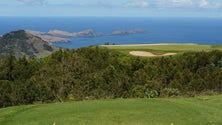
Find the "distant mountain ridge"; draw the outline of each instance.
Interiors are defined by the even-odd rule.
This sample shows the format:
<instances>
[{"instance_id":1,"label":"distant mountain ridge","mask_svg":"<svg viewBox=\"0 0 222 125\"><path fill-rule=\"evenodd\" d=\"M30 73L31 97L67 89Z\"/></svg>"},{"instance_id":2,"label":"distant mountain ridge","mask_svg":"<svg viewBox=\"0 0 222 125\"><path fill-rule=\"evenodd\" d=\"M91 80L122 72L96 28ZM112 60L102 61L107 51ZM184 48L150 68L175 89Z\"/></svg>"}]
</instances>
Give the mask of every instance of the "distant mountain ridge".
<instances>
[{"instance_id":1,"label":"distant mountain ridge","mask_svg":"<svg viewBox=\"0 0 222 125\"><path fill-rule=\"evenodd\" d=\"M17 31L13 31L2 36L0 36L0 57L2 57L6 56L10 53L11 53L16 57L18 58L19 57L25 56L29 58L37 58L41 57L46 56L59 49L59 48L54 46L43 40L39 37L33 35L23 30L19 30Z\"/></svg>"},{"instance_id":2,"label":"distant mountain ridge","mask_svg":"<svg viewBox=\"0 0 222 125\"><path fill-rule=\"evenodd\" d=\"M79 32L71 32L59 30L51 30L48 32L35 31L31 30L26 30L26 32L31 34L35 36L37 36L50 43L57 42L69 42L72 41L68 38L77 37L93 37L110 36L114 36L129 35L141 33L145 32L145 31L140 29L126 30L119 30L111 31L113 32L106 34L108 33L97 33L95 32L91 29L87 29Z\"/></svg>"}]
</instances>

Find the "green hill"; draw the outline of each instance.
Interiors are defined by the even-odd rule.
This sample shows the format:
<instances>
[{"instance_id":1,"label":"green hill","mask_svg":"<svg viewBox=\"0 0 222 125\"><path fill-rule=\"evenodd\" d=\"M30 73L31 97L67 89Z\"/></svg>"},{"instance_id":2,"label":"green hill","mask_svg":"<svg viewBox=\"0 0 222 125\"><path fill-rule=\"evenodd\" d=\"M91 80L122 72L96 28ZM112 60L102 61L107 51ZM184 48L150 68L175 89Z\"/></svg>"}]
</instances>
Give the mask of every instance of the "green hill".
<instances>
[{"instance_id":1,"label":"green hill","mask_svg":"<svg viewBox=\"0 0 222 125\"><path fill-rule=\"evenodd\" d=\"M204 97L190 98L184 98L152 99L125 99L107 100L89 101L73 102L61 103L49 104L35 105L12 107L8 108L0 109L0 124L3 125L53 125L54 122L57 125L171 125L172 122L175 125L222 125L222 118L221 120L222 113L222 95L217 96Z\"/></svg>"},{"instance_id":2,"label":"green hill","mask_svg":"<svg viewBox=\"0 0 222 125\"><path fill-rule=\"evenodd\" d=\"M28 33L23 30L18 30L20 31L14 31L6 34L1 37L0 38L0 57L2 57L6 56L10 53L12 53L16 57L20 57L25 56L29 58L41 57L46 56L59 49L55 47L44 41L40 38L32 35Z\"/></svg>"}]
</instances>

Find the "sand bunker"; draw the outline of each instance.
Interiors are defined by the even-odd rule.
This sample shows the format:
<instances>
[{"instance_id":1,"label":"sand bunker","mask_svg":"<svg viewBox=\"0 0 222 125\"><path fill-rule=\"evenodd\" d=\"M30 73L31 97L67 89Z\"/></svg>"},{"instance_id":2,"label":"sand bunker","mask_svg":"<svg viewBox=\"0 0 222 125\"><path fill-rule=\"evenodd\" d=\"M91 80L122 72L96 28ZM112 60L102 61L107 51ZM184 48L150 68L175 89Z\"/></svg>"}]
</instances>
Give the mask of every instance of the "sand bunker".
<instances>
[{"instance_id":1,"label":"sand bunker","mask_svg":"<svg viewBox=\"0 0 222 125\"><path fill-rule=\"evenodd\" d=\"M142 51L131 51L130 54L136 56L150 57L155 57L168 56L174 55L177 53L168 53L157 55L150 52Z\"/></svg>"}]
</instances>

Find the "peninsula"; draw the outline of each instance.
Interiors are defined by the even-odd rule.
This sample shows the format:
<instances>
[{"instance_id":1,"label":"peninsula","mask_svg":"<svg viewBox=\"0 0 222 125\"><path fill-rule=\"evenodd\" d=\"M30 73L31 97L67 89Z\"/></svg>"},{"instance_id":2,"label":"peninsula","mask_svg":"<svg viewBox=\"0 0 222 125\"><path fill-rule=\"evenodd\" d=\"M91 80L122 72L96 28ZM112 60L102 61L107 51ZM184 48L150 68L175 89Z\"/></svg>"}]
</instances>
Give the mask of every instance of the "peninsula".
<instances>
[{"instance_id":1,"label":"peninsula","mask_svg":"<svg viewBox=\"0 0 222 125\"><path fill-rule=\"evenodd\" d=\"M77 37L96 37L109 36L126 35L136 34L144 32L144 31L140 29L126 30L120 30L112 31L112 32L107 34L103 33L96 33L91 29L87 29L79 32L71 32L59 30L51 30L47 32L36 31L32 30L26 30L26 32L31 34L35 36L37 36L48 42L52 43L53 42L69 42L71 41L70 38Z\"/></svg>"}]
</instances>

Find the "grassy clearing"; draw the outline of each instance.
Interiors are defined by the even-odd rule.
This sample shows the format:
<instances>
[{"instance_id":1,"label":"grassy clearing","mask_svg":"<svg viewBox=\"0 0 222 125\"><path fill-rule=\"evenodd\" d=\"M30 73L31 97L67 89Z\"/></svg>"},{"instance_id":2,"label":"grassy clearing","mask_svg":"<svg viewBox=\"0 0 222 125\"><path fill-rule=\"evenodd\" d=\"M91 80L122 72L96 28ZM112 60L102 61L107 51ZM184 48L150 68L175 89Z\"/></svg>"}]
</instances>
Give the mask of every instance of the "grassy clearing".
<instances>
[{"instance_id":1,"label":"grassy clearing","mask_svg":"<svg viewBox=\"0 0 222 125\"><path fill-rule=\"evenodd\" d=\"M169 125L173 122L176 125L222 125L222 118L221 120L222 113L222 94L217 96L206 97L190 98L182 98L174 99L176 98L166 99L125 99L109 100L89 101L73 102L54 104L33 105L27 106L9 107L11 108L0 109L0 125L52 125L54 121L58 125Z\"/></svg>"},{"instance_id":2,"label":"grassy clearing","mask_svg":"<svg viewBox=\"0 0 222 125\"><path fill-rule=\"evenodd\" d=\"M117 50L126 54L129 54L129 52L134 51L144 51L151 52L155 54L161 54L169 52L180 53L186 52L189 51L205 51L218 50L222 50L222 45L211 45L193 44L173 44L157 45L159 44L153 45L144 45L140 44L142 45L112 45L102 46L110 49Z\"/></svg>"}]
</instances>

